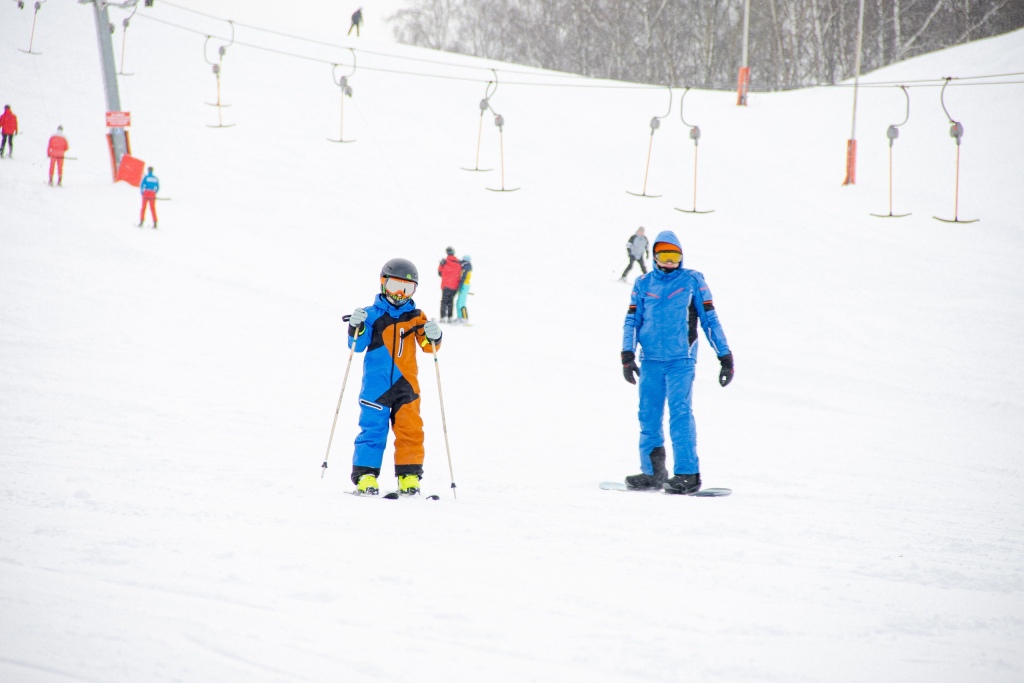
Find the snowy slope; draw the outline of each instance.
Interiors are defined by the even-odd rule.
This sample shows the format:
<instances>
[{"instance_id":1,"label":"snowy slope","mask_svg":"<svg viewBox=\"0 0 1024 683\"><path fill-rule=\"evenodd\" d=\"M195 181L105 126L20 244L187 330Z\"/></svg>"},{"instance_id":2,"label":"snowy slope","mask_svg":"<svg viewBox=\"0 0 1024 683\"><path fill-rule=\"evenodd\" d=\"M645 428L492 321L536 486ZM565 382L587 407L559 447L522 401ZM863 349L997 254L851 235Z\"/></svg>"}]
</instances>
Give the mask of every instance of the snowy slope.
<instances>
[{"instance_id":1,"label":"snowy slope","mask_svg":"<svg viewBox=\"0 0 1024 683\"><path fill-rule=\"evenodd\" d=\"M896 87L860 90L858 185L841 187L853 92L841 87L752 96L743 110L729 93L689 91L685 115L702 128L697 205L716 213L690 216L694 149L678 116L679 92L653 143L648 199L631 197L643 184L651 118L667 110L666 89L563 87L577 81L363 38L345 115L346 146L327 143L339 129L338 94L328 65L234 45L225 56L222 86L228 129L216 129L215 82L203 57L204 37L136 16L128 36L121 99L133 116L132 148L161 177L160 230L137 229L138 190L110 182L92 8L50 2L39 15L34 57L23 54L32 16L11 3L0 9L0 97L22 121L15 156L0 167L0 681L746 680L1020 680L1024 675L1024 474L1020 465L1024 404L1024 238L1020 230L1024 85L949 87L945 106L967 129L961 153L959 216L982 221L958 226L931 219L952 216L956 151L936 87L912 87L910 118L894 148L894 210L913 214L900 220L869 217L888 210L888 125L904 118L904 98ZM443 501L389 503L346 496L361 360L354 363L324 478L320 469L347 359L342 315L372 300L381 263L395 255L411 258L424 276L416 302L433 315L440 299L432 268L449 243L474 260L473 328L447 328L439 362L458 498L452 501L433 362L421 356L428 488ZM602 492L595 484L637 471L636 389L622 381L617 356L629 287L617 282L626 238L637 226L678 231L689 266L705 272L737 361L736 381L723 391L706 343L695 389L704 485L733 487L730 498L705 500ZM885 82L1024 72L1024 33L1018 32L907 61L863 78ZM493 65L502 81L491 103L503 116L506 194L484 191L501 184L498 133L486 118L480 163L495 171L472 174L481 99ZM45 140L62 123L72 146L63 189L46 187ZM349 53L239 29L237 40L347 63ZM302 6L308 26L282 26L326 41L348 13L312 1ZM259 26L274 21L269 9L211 3L205 10ZM225 26L157 4L151 15L219 36ZM365 51L410 55L452 66L394 60ZM395 70L470 78L422 78Z\"/></svg>"}]
</instances>

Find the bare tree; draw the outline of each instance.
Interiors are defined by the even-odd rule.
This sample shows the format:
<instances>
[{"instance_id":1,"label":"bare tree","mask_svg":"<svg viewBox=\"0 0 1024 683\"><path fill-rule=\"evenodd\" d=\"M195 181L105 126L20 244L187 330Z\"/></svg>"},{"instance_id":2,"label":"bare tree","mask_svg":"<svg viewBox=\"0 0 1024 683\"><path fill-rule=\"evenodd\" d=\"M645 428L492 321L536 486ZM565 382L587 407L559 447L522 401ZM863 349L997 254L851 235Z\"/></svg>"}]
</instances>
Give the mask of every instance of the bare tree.
<instances>
[{"instance_id":1,"label":"bare tree","mask_svg":"<svg viewBox=\"0 0 1024 683\"><path fill-rule=\"evenodd\" d=\"M642 82L732 89L740 59L743 0L410 0L410 6L391 17L396 38L406 43L598 77ZM853 76L859 0L764 0L752 3L749 48L752 88L773 89L834 82ZM862 68L867 71L914 55L1024 26L1024 0L865 0Z\"/></svg>"}]
</instances>

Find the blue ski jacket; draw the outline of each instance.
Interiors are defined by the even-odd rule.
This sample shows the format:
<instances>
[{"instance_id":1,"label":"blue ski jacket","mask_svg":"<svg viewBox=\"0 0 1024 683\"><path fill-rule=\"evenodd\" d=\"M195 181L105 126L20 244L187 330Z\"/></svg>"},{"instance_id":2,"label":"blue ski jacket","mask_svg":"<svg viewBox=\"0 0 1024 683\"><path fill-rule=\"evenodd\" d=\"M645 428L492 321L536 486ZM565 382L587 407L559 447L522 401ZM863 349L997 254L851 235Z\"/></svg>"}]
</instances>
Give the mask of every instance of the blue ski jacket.
<instances>
[{"instance_id":1,"label":"blue ski jacket","mask_svg":"<svg viewBox=\"0 0 1024 683\"><path fill-rule=\"evenodd\" d=\"M675 271L663 272L656 267L635 281L627 314L624 321L622 350L635 352L638 344L641 348L640 360L667 361L697 358L698 321L718 357L730 353L728 343L714 308L711 292L700 272L683 268L681 264ZM683 248L673 231L660 232L654 242L669 242Z\"/></svg>"},{"instance_id":2,"label":"blue ski jacket","mask_svg":"<svg viewBox=\"0 0 1024 683\"><path fill-rule=\"evenodd\" d=\"M143 178L140 184L140 193L144 193L148 191L159 192L159 180L153 173L147 173Z\"/></svg>"}]
</instances>

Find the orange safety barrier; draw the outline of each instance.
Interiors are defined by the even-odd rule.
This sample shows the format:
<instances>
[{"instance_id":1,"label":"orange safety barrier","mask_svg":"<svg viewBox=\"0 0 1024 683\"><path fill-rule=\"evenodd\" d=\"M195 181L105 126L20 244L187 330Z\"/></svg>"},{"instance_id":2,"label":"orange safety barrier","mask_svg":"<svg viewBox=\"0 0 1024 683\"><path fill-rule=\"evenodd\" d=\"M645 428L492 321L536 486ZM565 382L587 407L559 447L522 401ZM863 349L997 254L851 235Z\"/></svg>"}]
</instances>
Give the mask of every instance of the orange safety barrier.
<instances>
[{"instance_id":1,"label":"orange safety barrier","mask_svg":"<svg viewBox=\"0 0 1024 683\"><path fill-rule=\"evenodd\" d=\"M852 139L847 141L846 170L846 177L842 185L850 185L855 184L856 156L856 139Z\"/></svg>"},{"instance_id":2,"label":"orange safety barrier","mask_svg":"<svg viewBox=\"0 0 1024 683\"><path fill-rule=\"evenodd\" d=\"M747 106L747 96L749 84L749 76L750 72L749 67L744 66L739 68L737 92L738 92L737 106Z\"/></svg>"}]
</instances>

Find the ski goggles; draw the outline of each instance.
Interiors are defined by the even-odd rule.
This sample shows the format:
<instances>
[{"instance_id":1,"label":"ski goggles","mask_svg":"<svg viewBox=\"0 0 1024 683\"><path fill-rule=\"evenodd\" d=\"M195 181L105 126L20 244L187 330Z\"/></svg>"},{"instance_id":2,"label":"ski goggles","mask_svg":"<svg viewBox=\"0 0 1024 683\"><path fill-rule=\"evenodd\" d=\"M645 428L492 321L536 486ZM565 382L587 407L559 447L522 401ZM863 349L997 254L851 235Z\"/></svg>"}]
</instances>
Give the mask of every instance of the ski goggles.
<instances>
[{"instance_id":1,"label":"ski goggles","mask_svg":"<svg viewBox=\"0 0 1024 683\"><path fill-rule=\"evenodd\" d=\"M386 294L394 299L398 300L411 298L416 289L416 283L411 281L394 278L382 278L382 285Z\"/></svg>"},{"instance_id":2,"label":"ski goggles","mask_svg":"<svg viewBox=\"0 0 1024 683\"><path fill-rule=\"evenodd\" d=\"M655 254L655 259L658 263L665 264L679 264L682 260L682 253L673 251L663 251Z\"/></svg>"}]
</instances>

